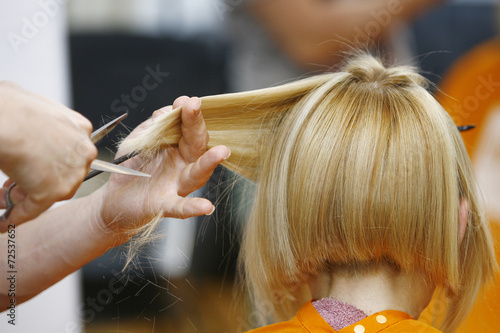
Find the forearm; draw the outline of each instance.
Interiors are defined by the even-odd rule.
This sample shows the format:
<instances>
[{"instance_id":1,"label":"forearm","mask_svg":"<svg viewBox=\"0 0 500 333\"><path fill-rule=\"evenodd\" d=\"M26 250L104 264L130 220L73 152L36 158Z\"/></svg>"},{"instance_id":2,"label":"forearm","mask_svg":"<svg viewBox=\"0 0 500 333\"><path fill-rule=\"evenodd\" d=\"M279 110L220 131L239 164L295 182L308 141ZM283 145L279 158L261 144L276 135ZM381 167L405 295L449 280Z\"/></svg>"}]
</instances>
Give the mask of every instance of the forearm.
<instances>
[{"instance_id":1,"label":"forearm","mask_svg":"<svg viewBox=\"0 0 500 333\"><path fill-rule=\"evenodd\" d=\"M46 212L34 220L15 228L15 238L10 238L8 233L0 234L0 271L3 275L0 279L0 305L3 309L9 300L7 296L10 284L6 278L10 275L7 271L15 271L16 299L17 304L36 295L78 269L85 264L104 253L108 249L114 245L113 237L99 226L99 218L95 212L95 207L99 207L99 193L70 202L55 209ZM10 257L15 267L9 267L7 247L10 239L10 244L15 244L15 258Z\"/></svg>"},{"instance_id":2,"label":"forearm","mask_svg":"<svg viewBox=\"0 0 500 333\"><path fill-rule=\"evenodd\" d=\"M369 41L383 38L392 27L399 22L407 22L414 19L433 6L443 1L441 0L370 0L366 1L352 0L325 1L313 0L259 0L253 2L250 8L275 40L288 56L298 64L303 66L318 65L332 65L339 60L339 51L343 49L349 49L356 43L365 47L369 45Z\"/></svg>"}]
</instances>

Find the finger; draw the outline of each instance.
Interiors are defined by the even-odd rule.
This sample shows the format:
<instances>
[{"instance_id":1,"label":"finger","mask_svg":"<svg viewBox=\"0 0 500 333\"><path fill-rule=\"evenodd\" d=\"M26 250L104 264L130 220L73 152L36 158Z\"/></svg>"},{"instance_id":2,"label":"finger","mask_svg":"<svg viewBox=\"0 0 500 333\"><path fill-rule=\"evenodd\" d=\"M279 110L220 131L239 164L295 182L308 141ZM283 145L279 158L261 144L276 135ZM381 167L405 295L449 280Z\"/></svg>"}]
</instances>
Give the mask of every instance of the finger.
<instances>
[{"instance_id":1,"label":"finger","mask_svg":"<svg viewBox=\"0 0 500 333\"><path fill-rule=\"evenodd\" d=\"M0 188L0 209L6 209L7 207L7 203L5 197L8 187L4 187Z\"/></svg>"},{"instance_id":2,"label":"finger","mask_svg":"<svg viewBox=\"0 0 500 333\"><path fill-rule=\"evenodd\" d=\"M156 118L165 114L171 111L172 110L172 106L168 106L161 108L153 112L152 117L152 118Z\"/></svg>"},{"instance_id":3,"label":"finger","mask_svg":"<svg viewBox=\"0 0 500 333\"><path fill-rule=\"evenodd\" d=\"M77 142L74 152L75 153L77 154L77 158L83 161L88 166L90 166L91 162L98 156L98 149L90 139L90 138L82 135Z\"/></svg>"},{"instance_id":4,"label":"finger","mask_svg":"<svg viewBox=\"0 0 500 333\"><path fill-rule=\"evenodd\" d=\"M71 109L62 104L61 104L46 97L35 93L30 91L25 91L25 93L32 96L34 100L42 103L47 104L48 107L56 109L62 112L61 114L64 114L70 122L74 124L76 128L80 129L89 136L93 129L92 123L88 119L78 112Z\"/></svg>"},{"instance_id":5,"label":"finger","mask_svg":"<svg viewBox=\"0 0 500 333\"><path fill-rule=\"evenodd\" d=\"M215 209L212 203L208 200L203 198L198 198L191 197L187 198L178 198L178 200L169 201L164 208L164 217L181 218L183 219L196 216L207 215L211 215Z\"/></svg>"},{"instance_id":6,"label":"finger","mask_svg":"<svg viewBox=\"0 0 500 333\"><path fill-rule=\"evenodd\" d=\"M10 192L9 198L12 204L13 203L15 205L25 199L27 195L25 191L20 188L22 187L16 186L12 188L12 189ZM5 199L5 194L4 197Z\"/></svg>"},{"instance_id":7,"label":"finger","mask_svg":"<svg viewBox=\"0 0 500 333\"><path fill-rule=\"evenodd\" d=\"M183 106L186 101L190 99L189 98L188 96L180 96L175 100L173 104L173 108L175 109L179 107Z\"/></svg>"},{"instance_id":8,"label":"finger","mask_svg":"<svg viewBox=\"0 0 500 333\"><path fill-rule=\"evenodd\" d=\"M131 139L136 137L143 131L150 127L154 122L156 118L160 117L165 114L172 111L172 107L171 105L159 109L154 111L151 118L150 118L143 122L135 128L133 130L126 138L125 140L127 139Z\"/></svg>"},{"instance_id":9,"label":"finger","mask_svg":"<svg viewBox=\"0 0 500 333\"><path fill-rule=\"evenodd\" d=\"M14 206L8 219L7 218L7 222L14 223L18 225L31 220L35 218L50 207L52 205L49 203L44 203L34 202L31 197L26 197L26 198Z\"/></svg>"},{"instance_id":10,"label":"finger","mask_svg":"<svg viewBox=\"0 0 500 333\"><path fill-rule=\"evenodd\" d=\"M16 186L10 191L9 196L10 203L15 205L16 204L21 201L25 199L26 195L26 193L18 186ZM4 185L4 187L0 188L0 209L4 209L8 208L7 205L7 201L6 197L9 186L14 182L9 182L11 183L7 186Z\"/></svg>"},{"instance_id":11,"label":"finger","mask_svg":"<svg viewBox=\"0 0 500 333\"><path fill-rule=\"evenodd\" d=\"M206 150L209 138L203 117L201 113L201 100L197 98L194 98L187 101L182 107L181 120L182 137L179 143L179 150L183 158L189 163L195 162Z\"/></svg>"},{"instance_id":12,"label":"finger","mask_svg":"<svg viewBox=\"0 0 500 333\"><path fill-rule=\"evenodd\" d=\"M217 165L230 156L230 150L224 146L217 146L210 149L195 162L187 167L180 176L179 190L178 193L181 196L185 196L194 191L204 186L209 179Z\"/></svg>"},{"instance_id":13,"label":"finger","mask_svg":"<svg viewBox=\"0 0 500 333\"><path fill-rule=\"evenodd\" d=\"M132 152L129 150L124 148L125 145L123 143L124 141L129 140L136 138L141 135L141 133L151 126L154 120L154 118L152 117L143 122L135 128L127 135L127 137L122 140L119 145L119 148L116 154L115 158L117 158Z\"/></svg>"},{"instance_id":14,"label":"finger","mask_svg":"<svg viewBox=\"0 0 500 333\"><path fill-rule=\"evenodd\" d=\"M14 183L14 180L13 180L10 178L4 182L3 187L7 187L7 188L12 184Z\"/></svg>"},{"instance_id":15,"label":"finger","mask_svg":"<svg viewBox=\"0 0 500 333\"><path fill-rule=\"evenodd\" d=\"M78 112L70 109L67 109L70 120L80 129L88 136L90 136L93 130L93 127L92 123L88 119Z\"/></svg>"}]
</instances>

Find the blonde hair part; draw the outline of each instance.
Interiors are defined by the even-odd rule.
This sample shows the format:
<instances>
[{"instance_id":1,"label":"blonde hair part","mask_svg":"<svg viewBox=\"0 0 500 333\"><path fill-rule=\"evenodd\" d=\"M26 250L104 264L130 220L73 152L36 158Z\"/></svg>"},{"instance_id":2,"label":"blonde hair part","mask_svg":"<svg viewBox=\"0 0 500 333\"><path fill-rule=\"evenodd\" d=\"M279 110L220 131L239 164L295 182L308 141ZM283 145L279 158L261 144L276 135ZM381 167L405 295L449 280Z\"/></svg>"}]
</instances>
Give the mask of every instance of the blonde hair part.
<instances>
[{"instance_id":1,"label":"blonde hair part","mask_svg":"<svg viewBox=\"0 0 500 333\"><path fill-rule=\"evenodd\" d=\"M307 291L305 287L311 278L335 265L359 265L389 261L404 272L418 272L444 290L448 306L441 327L446 332L454 330L468 313L480 286L490 279L496 266L490 234L481 208L470 162L459 133L448 115L425 88L426 82L414 69L407 67L385 68L380 61L369 55L360 55L346 63L341 71L317 76L278 87L242 93L202 97L202 110L210 136L209 147L224 144L231 149L232 155L223 165L257 183L255 201L244 235L242 255L246 278L257 306L266 307L275 318L288 319L294 314ZM180 108L156 121L137 138L122 142L127 150L139 150L150 157L160 148L176 146L180 138ZM463 241L459 246L458 215L461 198L469 201L468 225Z\"/></svg>"}]
</instances>

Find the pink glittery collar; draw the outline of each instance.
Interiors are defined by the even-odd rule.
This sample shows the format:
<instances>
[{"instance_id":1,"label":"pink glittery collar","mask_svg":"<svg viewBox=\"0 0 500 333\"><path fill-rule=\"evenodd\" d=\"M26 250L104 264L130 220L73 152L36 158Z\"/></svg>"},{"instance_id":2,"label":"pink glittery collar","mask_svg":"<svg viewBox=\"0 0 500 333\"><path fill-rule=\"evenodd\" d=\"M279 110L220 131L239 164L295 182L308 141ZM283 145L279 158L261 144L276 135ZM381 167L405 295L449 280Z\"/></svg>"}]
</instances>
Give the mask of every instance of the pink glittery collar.
<instances>
[{"instance_id":1,"label":"pink glittery collar","mask_svg":"<svg viewBox=\"0 0 500 333\"><path fill-rule=\"evenodd\" d=\"M316 310L323 318L334 330L338 331L363 319L368 316L361 310L347 303L342 302L338 300L330 298L323 298L323 299L311 302Z\"/></svg>"}]
</instances>

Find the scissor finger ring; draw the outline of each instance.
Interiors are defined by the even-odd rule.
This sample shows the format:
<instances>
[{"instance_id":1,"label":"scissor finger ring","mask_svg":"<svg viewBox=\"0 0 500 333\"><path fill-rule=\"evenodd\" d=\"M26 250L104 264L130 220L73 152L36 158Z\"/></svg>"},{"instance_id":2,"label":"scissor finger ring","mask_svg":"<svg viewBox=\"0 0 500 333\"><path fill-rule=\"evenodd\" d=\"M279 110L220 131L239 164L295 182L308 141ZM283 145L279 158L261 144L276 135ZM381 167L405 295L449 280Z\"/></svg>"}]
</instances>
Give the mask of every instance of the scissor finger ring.
<instances>
[{"instance_id":1,"label":"scissor finger ring","mask_svg":"<svg viewBox=\"0 0 500 333\"><path fill-rule=\"evenodd\" d=\"M12 189L16 186L16 183L12 183L8 188L5 195L5 199L7 207L6 211L0 216L0 220L6 222L11 212L15 205L11 199L10 197L10 193Z\"/></svg>"}]
</instances>

